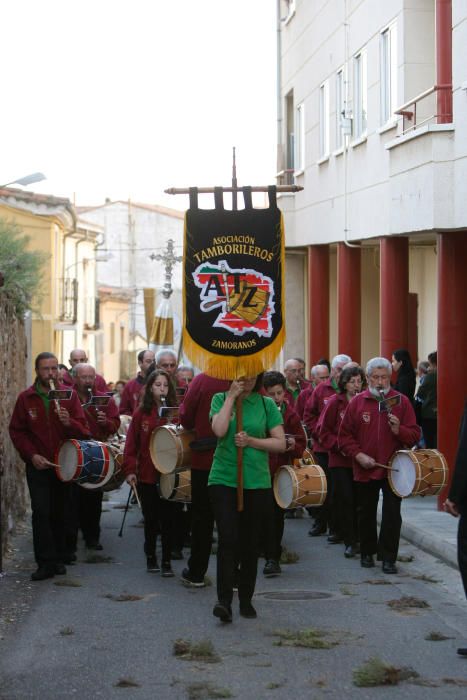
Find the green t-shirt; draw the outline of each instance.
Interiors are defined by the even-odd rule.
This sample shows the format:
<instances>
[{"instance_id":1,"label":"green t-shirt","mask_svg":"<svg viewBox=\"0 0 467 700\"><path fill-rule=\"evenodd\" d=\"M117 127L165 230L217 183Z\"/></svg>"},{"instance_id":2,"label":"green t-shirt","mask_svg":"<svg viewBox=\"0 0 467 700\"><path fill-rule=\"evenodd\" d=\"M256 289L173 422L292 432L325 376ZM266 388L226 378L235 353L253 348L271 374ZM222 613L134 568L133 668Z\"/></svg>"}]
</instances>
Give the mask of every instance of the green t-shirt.
<instances>
[{"instance_id":1,"label":"green t-shirt","mask_svg":"<svg viewBox=\"0 0 467 700\"><path fill-rule=\"evenodd\" d=\"M267 438L271 429L283 423L282 415L272 399L254 392L243 399L243 429L248 435L258 438ZM237 449L234 442L234 436L237 431L236 419L234 407L228 430L224 437L219 438L207 485L219 484L231 487L237 487ZM244 489L250 489L271 488L271 483L268 454L266 451L246 446L243 450L243 467ZM220 393L213 396L210 414L211 418L220 411L225 401L225 393Z\"/></svg>"}]
</instances>

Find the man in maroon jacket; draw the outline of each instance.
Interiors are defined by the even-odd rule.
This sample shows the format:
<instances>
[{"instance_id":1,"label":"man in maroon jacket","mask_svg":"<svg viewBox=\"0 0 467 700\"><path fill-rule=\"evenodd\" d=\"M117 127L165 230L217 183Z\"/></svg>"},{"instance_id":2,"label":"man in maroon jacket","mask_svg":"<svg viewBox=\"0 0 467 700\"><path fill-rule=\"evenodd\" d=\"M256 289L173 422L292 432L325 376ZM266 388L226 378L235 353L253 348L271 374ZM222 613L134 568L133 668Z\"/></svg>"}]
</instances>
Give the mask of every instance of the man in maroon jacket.
<instances>
[{"instance_id":1,"label":"man in maroon jacket","mask_svg":"<svg viewBox=\"0 0 467 700\"><path fill-rule=\"evenodd\" d=\"M341 540L334 531L334 523L332 522L331 503L332 488L330 471L328 467L328 453L319 441L318 422L322 411L331 397L338 392L337 382L344 366L352 360L348 355L340 354L332 358L330 379L322 382L314 389L306 403L303 415L303 419L309 435L313 438L313 452L319 465L324 469L328 485L326 499L323 505L316 509L315 524L308 534L313 537L325 534L329 525L330 530L329 541L334 544Z\"/></svg>"},{"instance_id":2,"label":"man in maroon jacket","mask_svg":"<svg viewBox=\"0 0 467 700\"><path fill-rule=\"evenodd\" d=\"M143 350L138 353L138 364L140 369L136 377L126 383L120 400L119 411L120 415L125 415L132 416L134 411L138 406L141 392L144 387L146 375L149 368L155 361L155 353L151 350Z\"/></svg>"},{"instance_id":3,"label":"man in maroon jacket","mask_svg":"<svg viewBox=\"0 0 467 700\"><path fill-rule=\"evenodd\" d=\"M69 362L72 370L63 373L62 382L66 386L72 388L74 381L72 374L73 368L80 363L88 363L86 351L82 349L76 348L70 352ZM105 379L100 375L96 374L95 386L96 390L103 392L107 392L107 385Z\"/></svg>"},{"instance_id":4,"label":"man in maroon jacket","mask_svg":"<svg viewBox=\"0 0 467 700\"><path fill-rule=\"evenodd\" d=\"M65 500L70 486L58 478L54 469L56 453L62 441L72 438L83 439L89 438L89 429L77 395L74 391L70 399L55 403L48 398L51 380L55 383L58 377L58 360L52 353L45 352L38 355L35 361L36 379L33 385L19 395L15 405L9 428L11 440L26 465L26 475L31 498L34 551L38 568L30 577L35 581L53 577L56 574L66 574L66 569L63 563L65 556L65 531L64 522Z\"/></svg>"},{"instance_id":5,"label":"man in maroon jacket","mask_svg":"<svg viewBox=\"0 0 467 700\"><path fill-rule=\"evenodd\" d=\"M107 393L96 389L96 373L93 366L80 362L73 367L74 387L77 392L89 426L92 438L101 442L107 442L111 436L116 433L120 425L120 421L118 409L113 399ZM74 523L71 547L76 550L78 524L82 531L87 549L102 550L102 546L99 541L100 533L100 520L102 509L103 490L99 489L87 489L76 484L72 484L78 513ZM93 397L102 397L109 402L105 405L99 406L93 403Z\"/></svg>"},{"instance_id":6,"label":"man in maroon jacket","mask_svg":"<svg viewBox=\"0 0 467 700\"><path fill-rule=\"evenodd\" d=\"M204 587L204 576L208 567L212 541L214 518L207 485L217 440L212 431L209 416L212 398L216 393L227 392L230 385L230 381L218 380L203 373L197 375L189 385L188 390L179 409L180 422L184 427L195 431L195 443L192 448L191 486L192 504L191 539L191 555L188 561L188 567L182 571L182 582L195 587Z\"/></svg>"},{"instance_id":7,"label":"man in maroon jacket","mask_svg":"<svg viewBox=\"0 0 467 700\"><path fill-rule=\"evenodd\" d=\"M354 479L357 483L358 518L361 547L361 566L368 568L374 566L373 554L377 553L384 573L397 573L396 563L401 527L401 498L395 495L388 482L388 470L378 465L388 465L395 451L413 447L420 438L420 429L417 424L413 407L407 398L391 389L390 382L392 367L388 359L376 357L370 360L366 367L368 389L354 397L348 405L341 424L338 437L339 450L353 458ZM382 522L378 539L376 516L380 490L383 494ZM399 396L400 403L388 410L383 400Z\"/></svg>"}]
</instances>

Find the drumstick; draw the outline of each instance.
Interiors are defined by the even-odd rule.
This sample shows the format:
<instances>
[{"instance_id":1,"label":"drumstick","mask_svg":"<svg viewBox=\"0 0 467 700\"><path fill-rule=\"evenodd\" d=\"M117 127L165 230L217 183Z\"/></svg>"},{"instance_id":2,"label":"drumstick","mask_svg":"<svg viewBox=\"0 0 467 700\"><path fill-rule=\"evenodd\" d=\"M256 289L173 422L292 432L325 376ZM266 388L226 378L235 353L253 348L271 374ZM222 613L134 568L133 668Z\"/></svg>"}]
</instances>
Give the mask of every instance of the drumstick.
<instances>
[{"instance_id":1,"label":"drumstick","mask_svg":"<svg viewBox=\"0 0 467 700\"><path fill-rule=\"evenodd\" d=\"M389 470L398 472L399 470L399 469L386 465L379 463L375 462L375 466L383 468Z\"/></svg>"},{"instance_id":2,"label":"drumstick","mask_svg":"<svg viewBox=\"0 0 467 700\"><path fill-rule=\"evenodd\" d=\"M135 487L134 483L131 483L131 487L132 489L140 509L142 508L141 504L137 490L136 485Z\"/></svg>"}]
</instances>

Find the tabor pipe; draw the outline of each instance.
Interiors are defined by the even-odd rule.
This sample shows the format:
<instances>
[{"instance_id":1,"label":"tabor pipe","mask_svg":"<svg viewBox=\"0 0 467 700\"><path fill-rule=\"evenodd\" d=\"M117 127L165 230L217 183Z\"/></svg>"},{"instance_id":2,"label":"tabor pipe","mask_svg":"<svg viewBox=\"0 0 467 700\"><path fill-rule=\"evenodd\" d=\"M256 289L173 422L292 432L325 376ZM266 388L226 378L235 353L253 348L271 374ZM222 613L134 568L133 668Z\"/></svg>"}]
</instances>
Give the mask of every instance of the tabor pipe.
<instances>
[{"instance_id":1,"label":"tabor pipe","mask_svg":"<svg viewBox=\"0 0 467 700\"><path fill-rule=\"evenodd\" d=\"M53 379L49 379L49 385L51 389L51 390L55 391L55 385ZM60 408L60 404L58 399L54 399L55 406L57 410L57 412Z\"/></svg>"}]
</instances>

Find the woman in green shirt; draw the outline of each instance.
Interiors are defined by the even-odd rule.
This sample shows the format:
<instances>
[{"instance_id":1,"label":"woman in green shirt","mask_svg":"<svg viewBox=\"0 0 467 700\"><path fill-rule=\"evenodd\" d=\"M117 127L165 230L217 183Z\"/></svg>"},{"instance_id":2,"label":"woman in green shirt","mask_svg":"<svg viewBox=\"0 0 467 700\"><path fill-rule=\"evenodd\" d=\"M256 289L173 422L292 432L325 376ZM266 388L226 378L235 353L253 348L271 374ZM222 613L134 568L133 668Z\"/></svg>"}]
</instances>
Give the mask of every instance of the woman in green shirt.
<instances>
[{"instance_id":1,"label":"woman in green shirt","mask_svg":"<svg viewBox=\"0 0 467 700\"><path fill-rule=\"evenodd\" d=\"M260 529L266 517L270 517L271 491L271 482L267 452L284 452L286 448L282 416L273 400L259 393L262 382L262 375L233 381L228 392L213 396L211 408L212 429L218 440L208 484L218 530L217 575L217 586L218 600L212 612L224 622L232 622L231 607L235 573L239 563L238 590L241 616L255 618L257 613L251 603L256 581ZM242 512L237 512L237 448L243 448L244 508ZM242 401L243 430L238 433L235 407L238 396Z\"/></svg>"}]
</instances>

